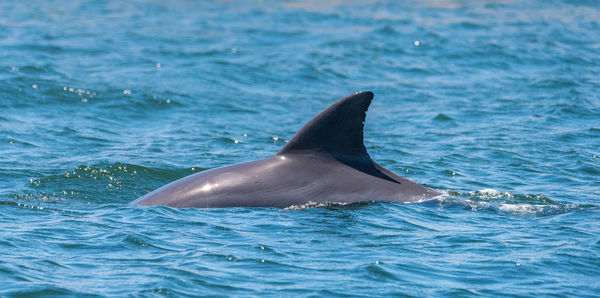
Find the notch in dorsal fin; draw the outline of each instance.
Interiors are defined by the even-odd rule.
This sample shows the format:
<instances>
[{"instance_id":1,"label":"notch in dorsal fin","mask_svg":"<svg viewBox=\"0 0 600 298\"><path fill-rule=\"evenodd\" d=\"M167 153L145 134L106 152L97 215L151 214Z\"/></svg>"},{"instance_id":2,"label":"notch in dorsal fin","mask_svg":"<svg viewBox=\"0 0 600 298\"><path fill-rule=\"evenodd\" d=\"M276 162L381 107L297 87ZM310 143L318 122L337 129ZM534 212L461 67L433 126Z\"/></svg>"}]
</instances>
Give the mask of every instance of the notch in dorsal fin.
<instances>
[{"instance_id":1,"label":"notch in dorsal fin","mask_svg":"<svg viewBox=\"0 0 600 298\"><path fill-rule=\"evenodd\" d=\"M321 112L301 128L277 154L288 153L295 150L313 150L338 155L347 155L368 156L366 149L363 143L363 131L366 112L374 96L372 92L368 91L363 91L348 96L336 102Z\"/></svg>"}]
</instances>

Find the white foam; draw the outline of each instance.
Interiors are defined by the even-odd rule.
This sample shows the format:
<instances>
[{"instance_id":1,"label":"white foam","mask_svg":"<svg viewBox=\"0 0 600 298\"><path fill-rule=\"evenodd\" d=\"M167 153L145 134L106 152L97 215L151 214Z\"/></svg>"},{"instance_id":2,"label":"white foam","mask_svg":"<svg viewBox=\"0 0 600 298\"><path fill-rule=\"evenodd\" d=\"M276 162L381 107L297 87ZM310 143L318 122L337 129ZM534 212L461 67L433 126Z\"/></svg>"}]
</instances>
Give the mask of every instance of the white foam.
<instances>
[{"instance_id":1,"label":"white foam","mask_svg":"<svg viewBox=\"0 0 600 298\"><path fill-rule=\"evenodd\" d=\"M319 208L331 206L341 206L348 205L348 203L336 202L317 202L309 201L309 202L302 204L294 205L284 208L286 210L301 210L309 208Z\"/></svg>"}]
</instances>

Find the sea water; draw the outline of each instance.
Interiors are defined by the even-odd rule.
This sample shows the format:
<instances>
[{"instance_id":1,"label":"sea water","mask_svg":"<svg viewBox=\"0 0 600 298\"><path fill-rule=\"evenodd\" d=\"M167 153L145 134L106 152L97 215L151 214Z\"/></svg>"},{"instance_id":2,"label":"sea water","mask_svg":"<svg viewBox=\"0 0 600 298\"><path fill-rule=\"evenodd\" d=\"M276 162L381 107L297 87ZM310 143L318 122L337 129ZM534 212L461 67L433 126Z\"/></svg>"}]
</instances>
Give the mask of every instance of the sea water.
<instances>
[{"instance_id":1,"label":"sea water","mask_svg":"<svg viewBox=\"0 0 600 298\"><path fill-rule=\"evenodd\" d=\"M255 296L370 296L393 295L424 296L596 296L600 291L600 11L598 1L214 1L1 1L0 10L0 296L171 296L194 295ZM415 204L381 203L308 205L285 209L265 208L189 209L132 206L127 203L173 180L208 169L267 157L278 151L304 123L337 99L362 89L376 93L365 122L365 144L373 159L393 172L445 193L433 200Z\"/></svg>"}]
</instances>

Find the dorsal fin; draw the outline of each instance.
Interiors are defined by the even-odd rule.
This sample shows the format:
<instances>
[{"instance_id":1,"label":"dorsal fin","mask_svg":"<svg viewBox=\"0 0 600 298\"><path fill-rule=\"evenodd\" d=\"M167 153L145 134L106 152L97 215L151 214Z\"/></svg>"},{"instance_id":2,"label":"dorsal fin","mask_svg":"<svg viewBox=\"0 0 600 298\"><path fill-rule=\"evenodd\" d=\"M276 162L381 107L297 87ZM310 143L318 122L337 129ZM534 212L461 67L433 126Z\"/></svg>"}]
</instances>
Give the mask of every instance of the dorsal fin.
<instances>
[{"instance_id":1,"label":"dorsal fin","mask_svg":"<svg viewBox=\"0 0 600 298\"><path fill-rule=\"evenodd\" d=\"M321 112L301 128L277 154L289 153L296 150L311 150L338 155L369 156L363 143L363 131L366 112L374 96L372 92L368 91L363 91L350 95L339 100Z\"/></svg>"}]
</instances>

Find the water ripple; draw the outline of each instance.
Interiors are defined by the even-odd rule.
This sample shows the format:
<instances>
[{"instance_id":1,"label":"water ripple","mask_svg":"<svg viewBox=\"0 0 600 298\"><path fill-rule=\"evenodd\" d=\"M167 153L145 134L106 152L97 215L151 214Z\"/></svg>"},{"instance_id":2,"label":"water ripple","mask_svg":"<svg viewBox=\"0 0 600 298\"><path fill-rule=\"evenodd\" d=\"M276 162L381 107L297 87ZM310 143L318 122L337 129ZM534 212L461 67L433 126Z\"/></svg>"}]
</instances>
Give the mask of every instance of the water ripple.
<instances>
[{"instance_id":1,"label":"water ripple","mask_svg":"<svg viewBox=\"0 0 600 298\"><path fill-rule=\"evenodd\" d=\"M480 2L420 1L330 1L238 3L218 2L76 1L68 4L0 2L0 227L0 296L220 296L596 296L600 245L599 138L600 88L599 11L594 1L547 2L492 1ZM237 208L206 210L130 206L126 203L171 181L204 170L273 155L308 120L335 99L358 90L373 90L376 96L365 121L365 144L374 160L399 174L445 193L435 199L414 204L371 202L357 204L309 203L284 209L266 208Z\"/></svg>"}]
</instances>

